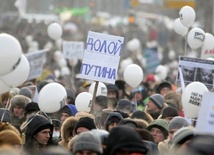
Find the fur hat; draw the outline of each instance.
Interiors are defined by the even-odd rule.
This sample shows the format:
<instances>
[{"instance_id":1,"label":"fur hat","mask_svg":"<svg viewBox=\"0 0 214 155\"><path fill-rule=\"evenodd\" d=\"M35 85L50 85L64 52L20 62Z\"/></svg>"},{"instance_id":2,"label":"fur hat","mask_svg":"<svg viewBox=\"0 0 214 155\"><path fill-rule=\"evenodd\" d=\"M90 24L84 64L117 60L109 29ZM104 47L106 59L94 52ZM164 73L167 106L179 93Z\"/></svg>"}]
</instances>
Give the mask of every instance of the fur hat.
<instances>
[{"instance_id":1,"label":"fur hat","mask_svg":"<svg viewBox=\"0 0 214 155\"><path fill-rule=\"evenodd\" d=\"M169 123L169 131L173 129L180 129L180 128L189 126L189 122L188 124L187 119L186 121L183 117L177 116L178 117L174 117Z\"/></svg>"},{"instance_id":2,"label":"fur hat","mask_svg":"<svg viewBox=\"0 0 214 155\"><path fill-rule=\"evenodd\" d=\"M79 119L79 120L76 124L74 130L77 135L77 129L80 127L84 127L88 129L89 130L96 129L96 126L94 120L88 117L83 117Z\"/></svg>"},{"instance_id":3,"label":"fur hat","mask_svg":"<svg viewBox=\"0 0 214 155\"><path fill-rule=\"evenodd\" d=\"M20 133L17 128L10 124L11 123L5 122L0 122L0 132L5 131L3 130L8 130L6 131L10 130L14 132L18 135L20 134Z\"/></svg>"},{"instance_id":4,"label":"fur hat","mask_svg":"<svg viewBox=\"0 0 214 155\"><path fill-rule=\"evenodd\" d=\"M162 109L162 108L164 105L164 97L162 95L158 94L155 94L151 95L149 99L160 109Z\"/></svg>"},{"instance_id":5,"label":"fur hat","mask_svg":"<svg viewBox=\"0 0 214 155\"><path fill-rule=\"evenodd\" d=\"M168 137L169 125L167 121L163 119L157 119L155 120L149 124L149 127L148 125L147 130L149 130L150 131L154 126L154 128L158 128L163 134L166 139Z\"/></svg>"},{"instance_id":6,"label":"fur hat","mask_svg":"<svg viewBox=\"0 0 214 155\"><path fill-rule=\"evenodd\" d=\"M144 120L149 123L153 121L153 118L148 114L143 111L138 110L138 111L133 112L131 116L132 119L140 119Z\"/></svg>"},{"instance_id":7,"label":"fur hat","mask_svg":"<svg viewBox=\"0 0 214 155\"><path fill-rule=\"evenodd\" d=\"M18 134L11 130L3 130L5 131L1 131L0 134L0 146L4 144L15 145L20 145L22 144L22 140L20 136Z\"/></svg>"},{"instance_id":8,"label":"fur hat","mask_svg":"<svg viewBox=\"0 0 214 155\"><path fill-rule=\"evenodd\" d=\"M100 141L99 137L94 134L90 131L85 131L87 132L80 133L75 140L73 146L73 154L76 154L76 152L85 150L89 150L97 153L100 155L103 153L101 141Z\"/></svg>"},{"instance_id":9,"label":"fur hat","mask_svg":"<svg viewBox=\"0 0 214 155\"><path fill-rule=\"evenodd\" d=\"M7 122L11 123L12 119L11 121L11 115L10 111L4 108L0 108L0 121L3 122Z\"/></svg>"},{"instance_id":10,"label":"fur hat","mask_svg":"<svg viewBox=\"0 0 214 155\"><path fill-rule=\"evenodd\" d=\"M19 106L25 108L28 103L31 102L31 99L23 95L17 95L13 97L10 102L11 102L11 106L12 110L11 108L12 111L14 106Z\"/></svg>"},{"instance_id":11,"label":"fur hat","mask_svg":"<svg viewBox=\"0 0 214 155\"><path fill-rule=\"evenodd\" d=\"M125 150L130 152L128 153L141 153L145 154L147 153L147 149L144 145L140 136L135 129L121 126L116 126L118 127L114 127L110 132L106 142L106 147L105 154L108 155L114 155L117 150Z\"/></svg>"}]
</instances>

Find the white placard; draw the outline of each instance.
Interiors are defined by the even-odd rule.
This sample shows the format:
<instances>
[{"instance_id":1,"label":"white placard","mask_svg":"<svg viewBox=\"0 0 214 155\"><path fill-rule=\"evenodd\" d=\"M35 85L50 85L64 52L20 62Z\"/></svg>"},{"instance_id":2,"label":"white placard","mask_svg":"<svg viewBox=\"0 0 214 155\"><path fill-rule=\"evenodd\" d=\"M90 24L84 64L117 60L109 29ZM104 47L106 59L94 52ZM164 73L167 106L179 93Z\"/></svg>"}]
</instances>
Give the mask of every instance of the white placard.
<instances>
[{"instance_id":1,"label":"white placard","mask_svg":"<svg viewBox=\"0 0 214 155\"><path fill-rule=\"evenodd\" d=\"M40 77L43 71L43 67L46 57L46 53L48 50L49 49L44 49L42 50L28 53L25 55L29 62L30 66L30 73L28 79L29 80L36 79L34 78Z\"/></svg>"},{"instance_id":2,"label":"white placard","mask_svg":"<svg viewBox=\"0 0 214 155\"><path fill-rule=\"evenodd\" d=\"M201 52L201 57L202 59L206 59L210 57L214 57L214 49L209 49L211 50L207 49L206 49L202 47Z\"/></svg>"},{"instance_id":3,"label":"white placard","mask_svg":"<svg viewBox=\"0 0 214 155\"><path fill-rule=\"evenodd\" d=\"M214 93L212 92L208 92L203 95L203 97L197 120L196 128L196 132L202 134L213 134L214 136Z\"/></svg>"},{"instance_id":4,"label":"white placard","mask_svg":"<svg viewBox=\"0 0 214 155\"><path fill-rule=\"evenodd\" d=\"M89 31L87 40L86 44L86 48L84 53L83 60L80 72L80 78L103 82L110 83L114 84L117 77L118 66L119 64L120 56L122 52L122 47L124 40L124 38L119 36L115 36L106 34L98 33Z\"/></svg>"},{"instance_id":5,"label":"white placard","mask_svg":"<svg viewBox=\"0 0 214 155\"><path fill-rule=\"evenodd\" d=\"M81 59L83 58L84 48L84 44L83 42L71 41L64 41L63 44L63 54L64 58L69 59Z\"/></svg>"}]
</instances>

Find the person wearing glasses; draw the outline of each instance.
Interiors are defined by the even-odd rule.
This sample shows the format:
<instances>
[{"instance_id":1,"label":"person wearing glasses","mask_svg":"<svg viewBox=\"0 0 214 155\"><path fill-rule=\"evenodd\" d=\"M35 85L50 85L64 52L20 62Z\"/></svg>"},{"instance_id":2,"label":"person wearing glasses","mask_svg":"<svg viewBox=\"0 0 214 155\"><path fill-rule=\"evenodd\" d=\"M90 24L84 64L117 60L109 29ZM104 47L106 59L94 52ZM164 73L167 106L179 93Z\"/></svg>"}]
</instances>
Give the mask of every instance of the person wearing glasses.
<instances>
[{"instance_id":1,"label":"person wearing glasses","mask_svg":"<svg viewBox=\"0 0 214 155\"><path fill-rule=\"evenodd\" d=\"M25 137L25 141L24 148L26 152L32 153L34 154L45 151L47 147L54 144L52 140L53 125L49 119L42 115L36 114L32 114L28 119L26 124Z\"/></svg>"}]
</instances>

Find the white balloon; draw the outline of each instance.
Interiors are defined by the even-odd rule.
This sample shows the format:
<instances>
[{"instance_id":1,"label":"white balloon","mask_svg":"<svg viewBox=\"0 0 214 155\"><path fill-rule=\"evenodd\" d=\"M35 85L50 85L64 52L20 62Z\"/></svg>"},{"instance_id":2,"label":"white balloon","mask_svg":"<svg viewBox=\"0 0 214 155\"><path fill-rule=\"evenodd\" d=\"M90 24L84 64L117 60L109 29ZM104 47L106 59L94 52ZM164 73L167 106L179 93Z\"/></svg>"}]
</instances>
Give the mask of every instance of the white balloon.
<instances>
[{"instance_id":1,"label":"white balloon","mask_svg":"<svg viewBox=\"0 0 214 155\"><path fill-rule=\"evenodd\" d=\"M131 40L127 43L127 49L133 52L138 51L136 50L140 49L141 44L139 40L140 39L135 38Z\"/></svg>"},{"instance_id":2,"label":"white balloon","mask_svg":"<svg viewBox=\"0 0 214 155\"><path fill-rule=\"evenodd\" d=\"M62 76L69 75L70 75L70 70L66 65L65 67L61 67L61 74Z\"/></svg>"},{"instance_id":3,"label":"white balloon","mask_svg":"<svg viewBox=\"0 0 214 155\"><path fill-rule=\"evenodd\" d=\"M107 96L107 88L105 84L101 82L98 83L97 93L96 91L96 96L102 95L103 96ZM93 95L94 94L94 90L96 82L94 82L90 85L89 89L89 93Z\"/></svg>"},{"instance_id":4,"label":"white balloon","mask_svg":"<svg viewBox=\"0 0 214 155\"><path fill-rule=\"evenodd\" d=\"M22 50L21 46L18 40L14 37L8 34L2 34L4 33L0 34L0 52L1 50L0 59L0 75L3 75L8 73L12 71L15 65L17 64L21 57L22 51Z\"/></svg>"},{"instance_id":5,"label":"white balloon","mask_svg":"<svg viewBox=\"0 0 214 155\"><path fill-rule=\"evenodd\" d=\"M53 113L58 111L65 105L67 97L67 93L65 89L61 84L53 82L46 85L40 90L38 98L38 102L39 108L43 111L47 113Z\"/></svg>"},{"instance_id":6,"label":"white balloon","mask_svg":"<svg viewBox=\"0 0 214 155\"><path fill-rule=\"evenodd\" d=\"M158 65L155 70L155 74L158 78L160 81L165 80L167 76L168 72L168 71L167 67L166 67L162 65Z\"/></svg>"},{"instance_id":7,"label":"white balloon","mask_svg":"<svg viewBox=\"0 0 214 155\"><path fill-rule=\"evenodd\" d=\"M7 86L4 82L0 80L0 95L9 91L11 88Z\"/></svg>"},{"instance_id":8,"label":"white balloon","mask_svg":"<svg viewBox=\"0 0 214 155\"><path fill-rule=\"evenodd\" d=\"M132 87L134 88L140 85L143 79L143 71L142 69L139 65L133 64L129 65L125 68L125 69L123 73L124 80L125 80L127 84L128 84Z\"/></svg>"},{"instance_id":9,"label":"white balloon","mask_svg":"<svg viewBox=\"0 0 214 155\"><path fill-rule=\"evenodd\" d=\"M29 62L25 56L23 54L19 63L20 64L17 64L16 68L8 74L1 76L0 78L7 86L12 87L16 87L24 83L28 78L30 71L30 66Z\"/></svg>"},{"instance_id":10,"label":"white balloon","mask_svg":"<svg viewBox=\"0 0 214 155\"><path fill-rule=\"evenodd\" d=\"M79 94L78 94L75 100L75 105L78 111L84 111L89 112L91 108L92 99L93 95L87 92L83 92Z\"/></svg>"},{"instance_id":11,"label":"white balloon","mask_svg":"<svg viewBox=\"0 0 214 155\"><path fill-rule=\"evenodd\" d=\"M207 50L211 50L214 49L214 36L213 35L209 33L205 33L205 37L204 41L203 48Z\"/></svg>"},{"instance_id":12,"label":"white balloon","mask_svg":"<svg viewBox=\"0 0 214 155\"><path fill-rule=\"evenodd\" d=\"M61 25L60 25L57 23L53 23L49 25L47 30L48 36L54 40L57 40L61 38L62 34L62 29Z\"/></svg>"},{"instance_id":13,"label":"white balloon","mask_svg":"<svg viewBox=\"0 0 214 155\"><path fill-rule=\"evenodd\" d=\"M199 109L201 105L201 100L202 102L203 95L205 92L209 92L209 91L205 85L203 83L195 81L187 85L184 90L182 94L182 104L185 115L190 118L196 118L198 114Z\"/></svg>"},{"instance_id":14,"label":"white balloon","mask_svg":"<svg viewBox=\"0 0 214 155\"><path fill-rule=\"evenodd\" d=\"M182 36L185 36L187 34L188 30L188 28L186 27L181 23L179 18L178 18L174 20L174 31L178 34Z\"/></svg>"},{"instance_id":15,"label":"white balloon","mask_svg":"<svg viewBox=\"0 0 214 155\"><path fill-rule=\"evenodd\" d=\"M192 7L188 6L184 6L184 8L183 6L179 12L180 20L183 25L188 28L188 27L192 26L193 22L194 23L196 15L194 9Z\"/></svg>"},{"instance_id":16,"label":"white balloon","mask_svg":"<svg viewBox=\"0 0 214 155\"><path fill-rule=\"evenodd\" d=\"M198 28L193 28L193 30L192 28L188 34L187 39L188 44L191 48L192 49L196 49L202 46L204 42L205 37L205 33L202 29Z\"/></svg>"}]
</instances>

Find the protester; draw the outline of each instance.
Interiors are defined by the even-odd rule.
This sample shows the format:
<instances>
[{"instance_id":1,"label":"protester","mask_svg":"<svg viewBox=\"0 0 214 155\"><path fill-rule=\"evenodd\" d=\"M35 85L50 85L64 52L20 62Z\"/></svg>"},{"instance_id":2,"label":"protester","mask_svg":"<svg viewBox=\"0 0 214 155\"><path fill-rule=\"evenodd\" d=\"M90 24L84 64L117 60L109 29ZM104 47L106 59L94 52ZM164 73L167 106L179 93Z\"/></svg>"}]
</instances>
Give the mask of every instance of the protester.
<instances>
[{"instance_id":1,"label":"protester","mask_svg":"<svg viewBox=\"0 0 214 155\"><path fill-rule=\"evenodd\" d=\"M112 97L108 97L107 100L108 101L107 104L107 109L109 109L113 111L116 110L117 105L117 101L118 102L116 98Z\"/></svg>"},{"instance_id":2,"label":"protester","mask_svg":"<svg viewBox=\"0 0 214 155\"><path fill-rule=\"evenodd\" d=\"M38 103L34 102L30 102L26 105L24 113L26 120L27 120L29 116L33 113L36 113L40 111L40 109L38 105Z\"/></svg>"},{"instance_id":3,"label":"protester","mask_svg":"<svg viewBox=\"0 0 214 155\"><path fill-rule=\"evenodd\" d=\"M126 99L121 99L118 103L116 110L119 111L124 112L128 114L131 114L133 111L133 106L130 100Z\"/></svg>"},{"instance_id":4,"label":"protester","mask_svg":"<svg viewBox=\"0 0 214 155\"><path fill-rule=\"evenodd\" d=\"M106 119L105 124L105 130L107 131L111 131L112 128L117 126L117 125L123 118L121 114L116 112L111 112Z\"/></svg>"},{"instance_id":5,"label":"protester","mask_svg":"<svg viewBox=\"0 0 214 155\"><path fill-rule=\"evenodd\" d=\"M48 146L54 145L54 144L52 140L53 124L52 126L51 121L47 118L41 115L37 114L32 114L27 121L25 133L26 139L24 146L24 148L28 153L37 154L38 152L42 152L45 151Z\"/></svg>"},{"instance_id":6,"label":"protester","mask_svg":"<svg viewBox=\"0 0 214 155\"><path fill-rule=\"evenodd\" d=\"M74 133L75 135L80 133L94 129L95 129L97 128L95 124L95 122L92 118L88 117L81 117L76 124L74 129Z\"/></svg>"},{"instance_id":7,"label":"protester","mask_svg":"<svg viewBox=\"0 0 214 155\"><path fill-rule=\"evenodd\" d=\"M118 85L113 84L110 84L106 85L107 89L108 93L107 91L107 96L110 97L112 97L118 100L119 98L119 90L117 86Z\"/></svg>"},{"instance_id":8,"label":"protester","mask_svg":"<svg viewBox=\"0 0 214 155\"><path fill-rule=\"evenodd\" d=\"M73 145L73 155L92 154L90 155L102 155L103 151L101 142L98 136L97 136L90 131L85 131L87 132L80 133L76 138Z\"/></svg>"},{"instance_id":9,"label":"protester","mask_svg":"<svg viewBox=\"0 0 214 155\"><path fill-rule=\"evenodd\" d=\"M71 116L75 116L78 111L77 111L76 107L72 104L68 104L64 106L59 110L60 115L60 119L62 123L69 117Z\"/></svg>"},{"instance_id":10,"label":"protester","mask_svg":"<svg viewBox=\"0 0 214 155\"><path fill-rule=\"evenodd\" d=\"M157 86L156 93L161 94L163 96L165 96L166 93L170 91L172 91L172 86L169 82L163 81L165 82L162 82Z\"/></svg>"},{"instance_id":11,"label":"protester","mask_svg":"<svg viewBox=\"0 0 214 155\"><path fill-rule=\"evenodd\" d=\"M0 108L0 122L6 122L11 123L12 122L11 118L11 114L10 111L4 108Z\"/></svg>"},{"instance_id":12,"label":"protester","mask_svg":"<svg viewBox=\"0 0 214 155\"><path fill-rule=\"evenodd\" d=\"M174 117L179 116L178 111L178 110L173 107L169 107L171 106L167 107L163 110L161 115L160 118L163 119L164 119L169 122L170 121L174 118Z\"/></svg>"},{"instance_id":13,"label":"protester","mask_svg":"<svg viewBox=\"0 0 214 155\"><path fill-rule=\"evenodd\" d=\"M164 98L162 95L158 94L153 94L153 95L149 97L149 100L146 105L145 112L146 112L151 115L153 119L157 119L161 114L164 108L168 106L164 103L164 101L165 103Z\"/></svg>"},{"instance_id":14,"label":"protester","mask_svg":"<svg viewBox=\"0 0 214 155\"><path fill-rule=\"evenodd\" d=\"M157 119L155 120L149 124L149 127L148 125L147 130L151 133L154 138L156 144L159 144L160 142L165 140L165 138L166 140L168 136L169 126L167 121L162 119Z\"/></svg>"}]
</instances>

